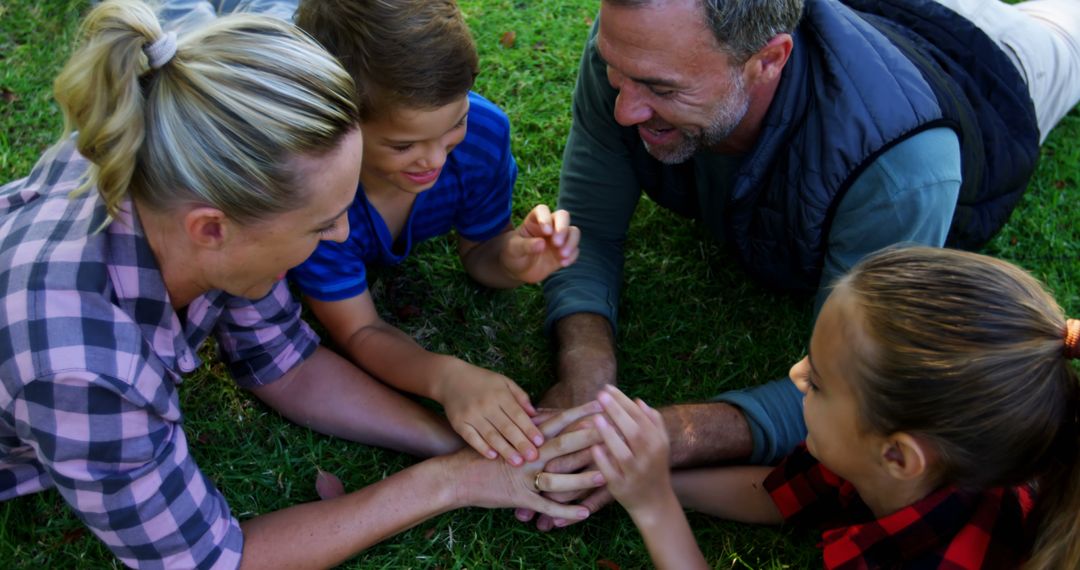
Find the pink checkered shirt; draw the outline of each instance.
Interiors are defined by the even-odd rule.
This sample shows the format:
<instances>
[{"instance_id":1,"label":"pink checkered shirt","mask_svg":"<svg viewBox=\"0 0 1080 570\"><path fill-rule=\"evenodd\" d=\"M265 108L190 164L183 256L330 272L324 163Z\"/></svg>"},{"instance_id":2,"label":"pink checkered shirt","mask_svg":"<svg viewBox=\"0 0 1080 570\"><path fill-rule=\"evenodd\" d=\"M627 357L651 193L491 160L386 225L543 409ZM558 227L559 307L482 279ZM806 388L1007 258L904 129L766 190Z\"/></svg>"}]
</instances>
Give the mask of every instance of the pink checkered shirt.
<instances>
[{"instance_id":1,"label":"pink checkered shirt","mask_svg":"<svg viewBox=\"0 0 1080 570\"><path fill-rule=\"evenodd\" d=\"M265 298L254 302L215 290L196 298L180 316L172 307L154 256L129 203L118 218L99 231L107 216L95 189L72 199L67 195L78 186L89 164L67 142L46 154L27 178L0 187L0 501L55 487L78 516L127 565L148 568L232 568L238 566L244 537L219 490L202 473L188 452L177 395L182 375L201 365L196 349L213 333L222 357L239 385L249 387L271 383L316 350L319 338L300 320L299 307L282 283Z\"/></svg>"}]
</instances>

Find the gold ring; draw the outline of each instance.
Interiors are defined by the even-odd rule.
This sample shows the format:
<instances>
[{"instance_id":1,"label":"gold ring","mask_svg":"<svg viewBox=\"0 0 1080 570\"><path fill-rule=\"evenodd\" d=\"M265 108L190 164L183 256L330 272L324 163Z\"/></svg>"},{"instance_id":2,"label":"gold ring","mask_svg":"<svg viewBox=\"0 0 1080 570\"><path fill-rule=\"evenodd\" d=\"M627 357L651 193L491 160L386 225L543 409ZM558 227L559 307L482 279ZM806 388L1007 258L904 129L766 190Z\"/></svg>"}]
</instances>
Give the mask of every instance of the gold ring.
<instances>
[{"instance_id":1,"label":"gold ring","mask_svg":"<svg viewBox=\"0 0 1080 570\"><path fill-rule=\"evenodd\" d=\"M542 491L539 484L540 478L543 473L542 469L536 473L533 483L534 483L534 488L537 493L543 492Z\"/></svg>"}]
</instances>

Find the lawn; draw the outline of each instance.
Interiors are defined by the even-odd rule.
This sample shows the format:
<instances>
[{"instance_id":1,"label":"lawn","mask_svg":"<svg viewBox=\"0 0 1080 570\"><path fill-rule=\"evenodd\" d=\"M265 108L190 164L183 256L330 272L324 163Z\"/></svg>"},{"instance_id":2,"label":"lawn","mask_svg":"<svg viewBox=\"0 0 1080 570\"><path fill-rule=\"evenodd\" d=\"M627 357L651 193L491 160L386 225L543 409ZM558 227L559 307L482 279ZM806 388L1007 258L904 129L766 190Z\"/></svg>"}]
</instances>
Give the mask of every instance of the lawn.
<instances>
[{"instance_id":1,"label":"lawn","mask_svg":"<svg viewBox=\"0 0 1080 570\"><path fill-rule=\"evenodd\" d=\"M757 384L783 375L805 350L812 314L810 300L764 292L737 269L730 255L694 226L643 200L629 236L619 339L620 385L655 406L705 398L727 389ZM326 437L289 423L235 386L210 358L204 368L184 382L181 398L193 454L241 519L317 498L314 483L317 468L336 473L350 490L370 484L416 461L409 457ZM570 124L570 98L580 52L599 0L461 0L480 49L482 70L476 90L507 110L514 128L513 147L520 169L515 202L517 220L538 202L555 204L562 147ZM432 350L451 354L515 378L536 399L553 380L551 347L541 328L545 308L539 286L494 293L471 282L460 266L450 238L426 242L404 266L379 272L373 289L383 315ZM616 505L573 527L545 534L516 522L508 511L462 510L430 520L361 554L344 567L383 568L636 568L649 565L647 553L629 518ZM87 7L79 0L4 0L0 10L0 183L25 175L38 155L61 133L61 118L50 98L51 81L70 48L78 19ZM1046 281L1070 315L1080 315L1080 143L1080 114L1074 112L1056 129L1043 149L1041 164L1020 207L984 252L1016 262ZM118 563L69 511L57 493L50 491L0 504L0 560L9 568L118 567ZM691 523L708 560L718 568L803 568L817 565L814 534L798 530L748 527L691 514Z\"/></svg>"}]
</instances>

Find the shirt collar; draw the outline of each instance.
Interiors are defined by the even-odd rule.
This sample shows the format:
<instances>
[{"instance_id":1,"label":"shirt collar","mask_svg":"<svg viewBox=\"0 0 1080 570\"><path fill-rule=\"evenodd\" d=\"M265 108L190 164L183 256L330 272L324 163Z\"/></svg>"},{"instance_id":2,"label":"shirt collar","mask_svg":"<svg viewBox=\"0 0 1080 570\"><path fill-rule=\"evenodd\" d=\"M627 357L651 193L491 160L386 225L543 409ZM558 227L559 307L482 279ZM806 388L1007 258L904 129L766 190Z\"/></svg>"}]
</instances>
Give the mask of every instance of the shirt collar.
<instances>
[{"instance_id":1,"label":"shirt collar","mask_svg":"<svg viewBox=\"0 0 1080 570\"><path fill-rule=\"evenodd\" d=\"M184 373L194 370L199 364L199 360L187 338L180 318L171 304L159 265L147 239L130 198L125 198L119 205L117 214L104 231L108 234L107 258L106 263L115 293L117 306L136 323L155 354L171 369ZM206 302L201 296L189 308L189 313Z\"/></svg>"}]
</instances>

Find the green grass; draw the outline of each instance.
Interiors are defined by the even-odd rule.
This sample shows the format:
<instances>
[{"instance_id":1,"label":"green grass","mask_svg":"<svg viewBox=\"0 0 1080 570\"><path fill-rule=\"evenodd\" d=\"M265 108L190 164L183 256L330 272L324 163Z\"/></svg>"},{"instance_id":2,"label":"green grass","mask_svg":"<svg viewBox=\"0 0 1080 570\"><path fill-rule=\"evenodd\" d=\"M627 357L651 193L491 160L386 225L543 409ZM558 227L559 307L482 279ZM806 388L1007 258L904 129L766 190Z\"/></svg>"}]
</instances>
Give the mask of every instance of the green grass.
<instances>
[{"instance_id":1,"label":"green grass","mask_svg":"<svg viewBox=\"0 0 1080 570\"><path fill-rule=\"evenodd\" d=\"M626 391L655 405L707 398L725 389L759 383L782 375L803 352L809 333L811 301L764 292L739 271L726 251L709 240L700 229L643 200L629 237L619 345L620 381ZM412 463L412 458L322 436L287 422L230 383L220 365L209 364L182 384L182 404L193 455L226 495L234 513L242 519L315 498L314 480L317 467L336 473L350 490L372 483ZM515 209L518 220L537 202L555 203L562 146L569 126L570 95L581 48L598 5L598 0L465 0L461 2L478 43L483 70L476 89L508 111L514 127L513 143L520 170ZM550 345L540 330L545 306L538 286L493 293L474 284L463 273L449 238L426 242L405 265L380 272L374 290L383 315L431 348L507 374L537 398L553 380ZM648 554L628 517L616 506L574 527L544 534L516 522L508 511L461 510L430 520L365 552L345 566L360 568L539 568L638 567L648 566ZM6 0L0 7L0 182L25 175L41 151L60 134L61 119L50 99L51 80L68 51L83 2L74 0ZM1015 261L1046 281L1070 315L1080 314L1080 174L1080 116L1074 112L1049 138L1035 179L1009 224L985 251ZM116 567L108 551L71 515L57 493L50 491L0 504L0 562L20 568ZM813 532L736 525L691 513L691 523L708 560L717 568L804 568L818 565ZM517 35L509 49L498 41L509 30Z\"/></svg>"}]
</instances>

